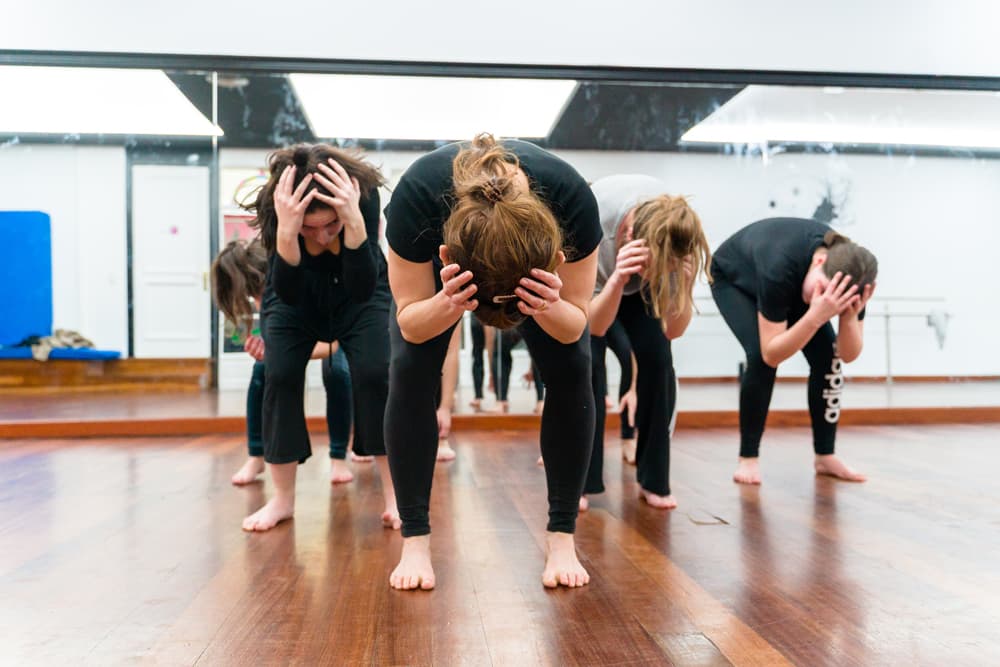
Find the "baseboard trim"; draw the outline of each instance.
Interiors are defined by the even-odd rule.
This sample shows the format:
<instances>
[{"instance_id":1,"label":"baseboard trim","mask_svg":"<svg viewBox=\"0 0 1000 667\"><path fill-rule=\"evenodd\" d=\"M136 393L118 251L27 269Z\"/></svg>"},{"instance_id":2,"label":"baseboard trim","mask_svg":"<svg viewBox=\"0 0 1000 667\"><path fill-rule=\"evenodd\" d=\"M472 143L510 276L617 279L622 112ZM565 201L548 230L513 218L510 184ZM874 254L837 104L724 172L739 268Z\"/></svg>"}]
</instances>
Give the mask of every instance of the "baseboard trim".
<instances>
[{"instance_id":1,"label":"baseboard trim","mask_svg":"<svg viewBox=\"0 0 1000 667\"><path fill-rule=\"evenodd\" d=\"M186 418L24 421L0 423L0 438L59 438L168 436L210 434L239 434L245 432L245 419L240 416ZM840 425L904 425L1000 423L1000 406L974 407L920 407L860 408L844 411L841 416ZM517 430L539 428L541 418L536 415L501 415L455 415L452 422L453 430ZM678 413L677 425L678 429L737 428L739 424L738 411L688 411ZM768 427L806 427L810 425L809 412L804 410L771 410L768 419ZM307 422L310 431L321 432L326 430L325 417L308 417ZM619 429L619 414L608 414L605 428Z\"/></svg>"}]
</instances>

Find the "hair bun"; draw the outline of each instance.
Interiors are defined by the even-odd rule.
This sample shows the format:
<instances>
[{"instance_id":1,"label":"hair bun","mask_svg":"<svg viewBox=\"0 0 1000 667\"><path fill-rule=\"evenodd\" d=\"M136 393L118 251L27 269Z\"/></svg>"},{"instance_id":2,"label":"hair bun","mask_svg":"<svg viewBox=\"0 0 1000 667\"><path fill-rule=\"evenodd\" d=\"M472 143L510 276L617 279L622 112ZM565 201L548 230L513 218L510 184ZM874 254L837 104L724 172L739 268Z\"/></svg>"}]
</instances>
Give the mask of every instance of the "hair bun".
<instances>
[{"instance_id":1,"label":"hair bun","mask_svg":"<svg viewBox=\"0 0 1000 667\"><path fill-rule=\"evenodd\" d=\"M492 175L472 186L470 194L489 204L496 204L502 202L512 194L513 186L511 178Z\"/></svg>"}]
</instances>

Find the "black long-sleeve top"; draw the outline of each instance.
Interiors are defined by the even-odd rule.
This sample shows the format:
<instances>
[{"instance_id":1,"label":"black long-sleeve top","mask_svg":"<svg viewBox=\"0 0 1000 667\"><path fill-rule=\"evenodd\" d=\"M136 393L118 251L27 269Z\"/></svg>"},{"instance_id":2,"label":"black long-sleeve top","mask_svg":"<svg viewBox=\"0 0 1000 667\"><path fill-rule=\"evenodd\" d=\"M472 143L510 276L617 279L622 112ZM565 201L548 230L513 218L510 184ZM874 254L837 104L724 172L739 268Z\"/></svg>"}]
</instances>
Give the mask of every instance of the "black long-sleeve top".
<instances>
[{"instance_id":1,"label":"black long-sleeve top","mask_svg":"<svg viewBox=\"0 0 1000 667\"><path fill-rule=\"evenodd\" d=\"M343 244L343 232L341 232L341 250L339 254L325 251L315 256L306 251L304 238L299 235L300 263L293 267L276 252L271 255L264 296L265 316L280 309L325 331L338 317L339 313L365 303L373 294L380 281L388 282L385 260L378 243L380 219L380 199L376 188L360 201L360 209L365 225L367 238L357 249L350 249Z\"/></svg>"}]
</instances>

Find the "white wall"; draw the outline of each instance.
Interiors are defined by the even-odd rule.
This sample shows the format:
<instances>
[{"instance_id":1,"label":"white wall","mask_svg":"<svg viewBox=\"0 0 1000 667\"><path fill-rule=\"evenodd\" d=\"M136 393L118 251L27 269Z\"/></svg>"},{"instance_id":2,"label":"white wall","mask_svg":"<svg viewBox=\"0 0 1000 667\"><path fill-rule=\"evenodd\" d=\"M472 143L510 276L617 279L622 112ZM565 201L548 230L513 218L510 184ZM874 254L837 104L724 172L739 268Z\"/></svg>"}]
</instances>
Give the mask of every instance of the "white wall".
<instances>
[{"instance_id":1,"label":"white wall","mask_svg":"<svg viewBox=\"0 0 1000 667\"><path fill-rule=\"evenodd\" d=\"M53 288L53 327L77 330L92 340L98 348L118 350L127 353L126 208L126 160L124 147L37 146L8 145L0 148L0 210L39 210L51 216Z\"/></svg>"},{"instance_id":2,"label":"white wall","mask_svg":"<svg viewBox=\"0 0 1000 667\"><path fill-rule=\"evenodd\" d=\"M623 152L557 151L591 181L614 173L646 173L664 179L676 193L688 195L703 221L713 249L738 228L759 218L782 214L811 215L819 185L832 180L840 193L847 192L844 210L854 221L841 230L873 250L881 262L877 297L946 298L945 303L890 301L894 312L924 313L937 306L952 314L944 349L939 349L931 329L921 317L892 319L892 373L898 375L1000 375L1000 349L993 343L1000 326L1000 291L990 276L994 253L1000 246L1000 209L994 201L1000 178L1000 161L956 158L781 154L769 157ZM674 343L675 363L680 376L733 376L743 353L717 313L706 284L697 289L702 315L695 318L686 336ZM866 327L866 353L849 368L855 375L886 375L885 321L877 316L886 306L875 303ZM404 152L374 152L368 158L380 165L392 184L419 154ZM221 165L261 166L266 151L220 151ZM800 354L782 366L781 375L806 375L809 369Z\"/></svg>"},{"instance_id":3,"label":"white wall","mask_svg":"<svg viewBox=\"0 0 1000 667\"><path fill-rule=\"evenodd\" d=\"M430 3L387 0L377 3L305 0L286 7L259 0L238 3L179 0L155 7L131 0L61 1L7 3L0 27L0 45L5 49L219 55L332 59L658 67L666 68L790 70L1000 76L1000 49L996 48L995 26L1000 18L1000 6L985 0L920 0L904 3L887 0L846 0L823 3L783 0L682 2L678 0L632 0L610 4L598 0L508 1L501 5L460 0L436 0Z\"/></svg>"}]
</instances>

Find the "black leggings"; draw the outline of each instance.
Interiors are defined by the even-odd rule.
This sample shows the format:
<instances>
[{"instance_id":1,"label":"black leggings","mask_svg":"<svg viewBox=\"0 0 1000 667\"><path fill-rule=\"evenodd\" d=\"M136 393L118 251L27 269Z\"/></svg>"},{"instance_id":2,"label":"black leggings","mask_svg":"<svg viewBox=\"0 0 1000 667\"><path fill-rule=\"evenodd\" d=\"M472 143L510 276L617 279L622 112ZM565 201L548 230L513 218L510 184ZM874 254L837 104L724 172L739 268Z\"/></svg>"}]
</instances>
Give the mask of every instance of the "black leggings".
<instances>
[{"instance_id":1,"label":"black leggings","mask_svg":"<svg viewBox=\"0 0 1000 667\"><path fill-rule=\"evenodd\" d=\"M637 408L636 413L637 443L636 454L637 478L641 488L658 495L670 495L669 474L670 452L670 426L676 403L676 386L670 342L664 335L660 321L648 313L641 293L622 297L617 316L630 342L637 361ZM603 398L606 394L605 341L604 337L592 337L592 388L596 401L598 427L594 434L594 445L584 493L600 493L604 491L603 476L604 405Z\"/></svg>"},{"instance_id":2,"label":"black leggings","mask_svg":"<svg viewBox=\"0 0 1000 667\"><path fill-rule=\"evenodd\" d=\"M495 388L498 401L508 401L513 359L512 354L513 348L524 339L519 328L503 330L497 330L495 346ZM537 367L532 357L530 368L536 393L536 400L540 401L544 399L544 384Z\"/></svg>"},{"instance_id":3,"label":"black leggings","mask_svg":"<svg viewBox=\"0 0 1000 667\"><path fill-rule=\"evenodd\" d=\"M619 403L632 385L632 349L626 332L622 324L616 319L612 323L605 335L606 347L614 353L621 367L621 371L618 396ZM635 425L629 421L628 411L622 411L620 417L620 431L622 439L635 439ZM605 386L605 395L607 395L607 390Z\"/></svg>"},{"instance_id":4,"label":"black leggings","mask_svg":"<svg viewBox=\"0 0 1000 667\"><path fill-rule=\"evenodd\" d=\"M746 458L758 457L777 370L764 363L760 349L758 311L755 299L730 283L717 278L712 286L712 294L722 316L746 352L746 368L742 377L740 391L740 456ZM841 406L841 394L844 382L841 360L836 356L836 336L832 324L827 322L801 350L809 362L808 401L813 434L814 450L817 455L833 454ZM788 322L789 327L795 324L796 318Z\"/></svg>"},{"instance_id":5,"label":"black leggings","mask_svg":"<svg viewBox=\"0 0 1000 667\"><path fill-rule=\"evenodd\" d=\"M318 339L336 339L346 355L350 372L355 428L353 450L360 455L385 455L383 432L384 408L388 392L389 339L387 322L390 300L387 289L377 291L356 313L351 323L321 332L303 322L302 318L285 309L277 310L264 318L266 380L264 388L263 431L264 458L268 463L277 464L304 461L312 454L304 410L305 369Z\"/></svg>"},{"instance_id":6,"label":"black leggings","mask_svg":"<svg viewBox=\"0 0 1000 667\"><path fill-rule=\"evenodd\" d=\"M420 345L403 340L394 311L389 320L392 351L389 395L385 416L385 437L404 538L430 534L428 513L438 438L434 399L442 368L453 327ZM590 387L590 338L587 330L577 342L565 345L552 338L530 318L519 327L549 391L542 417L540 437L548 488L549 531L573 533L593 438L594 420L594 397Z\"/></svg>"},{"instance_id":7,"label":"black leggings","mask_svg":"<svg viewBox=\"0 0 1000 667\"><path fill-rule=\"evenodd\" d=\"M485 332L483 326L477 318L473 317L470 323L470 328L472 347L472 366L473 386L475 398L479 400L483 400L484 368L484 354L486 350L485 341Z\"/></svg>"}]
</instances>

